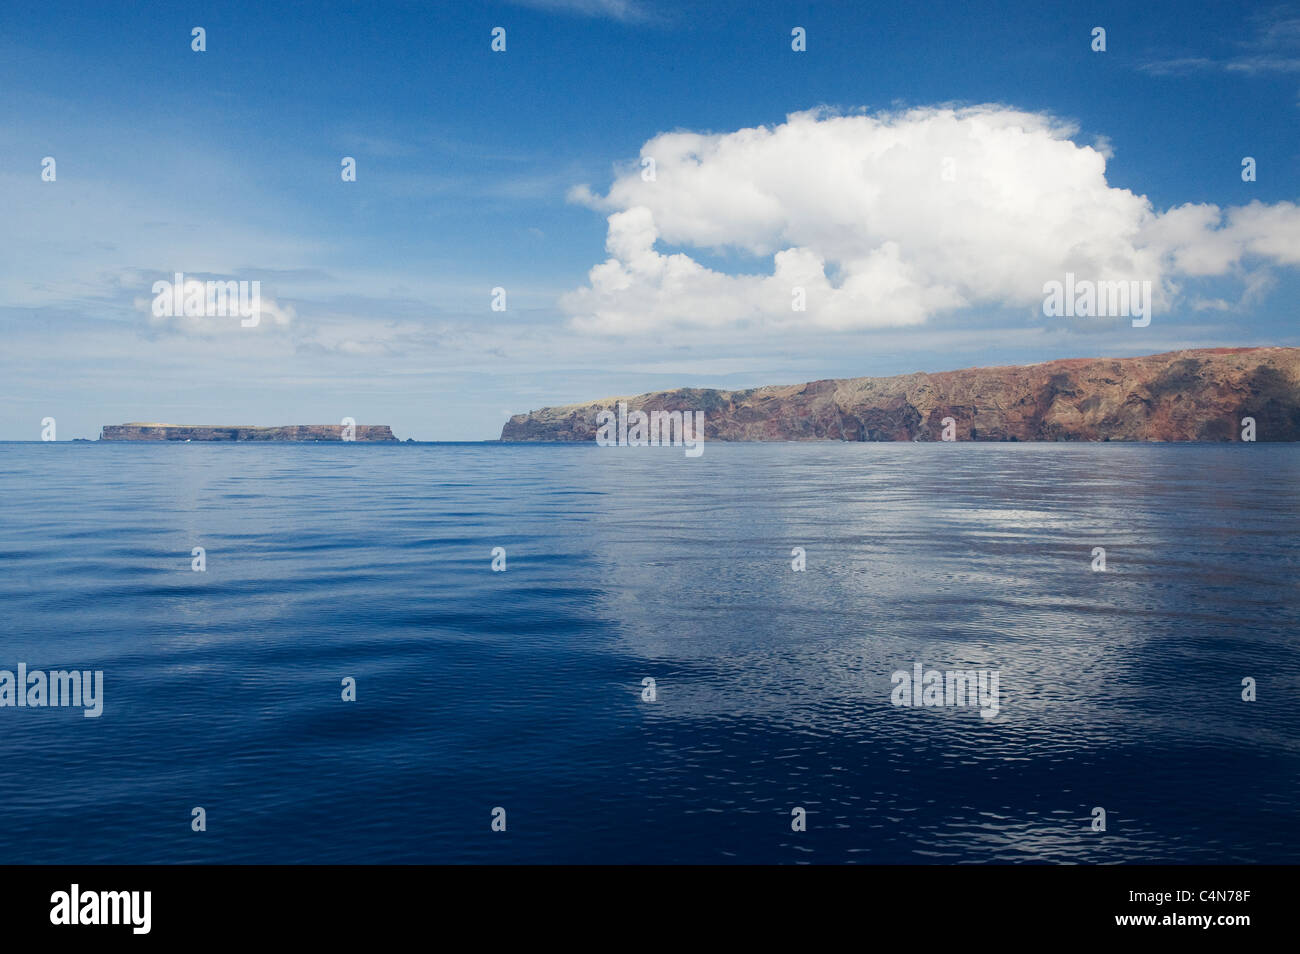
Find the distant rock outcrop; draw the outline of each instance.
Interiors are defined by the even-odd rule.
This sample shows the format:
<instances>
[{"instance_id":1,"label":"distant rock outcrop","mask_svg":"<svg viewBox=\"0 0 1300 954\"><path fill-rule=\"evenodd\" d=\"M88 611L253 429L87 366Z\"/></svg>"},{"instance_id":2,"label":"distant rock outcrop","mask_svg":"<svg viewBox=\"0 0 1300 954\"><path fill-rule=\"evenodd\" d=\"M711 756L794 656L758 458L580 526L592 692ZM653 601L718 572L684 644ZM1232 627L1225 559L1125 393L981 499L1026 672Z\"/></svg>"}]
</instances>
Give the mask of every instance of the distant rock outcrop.
<instances>
[{"instance_id":1,"label":"distant rock outcrop","mask_svg":"<svg viewBox=\"0 0 1300 954\"><path fill-rule=\"evenodd\" d=\"M201 425L172 425L157 423L129 423L120 425L105 425L99 440L110 441L291 441L299 442L322 441L344 441L344 425L296 425L263 427L257 426ZM352 425L355 442L397 441L388 425L359 425Z\"/></svg>"},{"instance_id":2,"label":"distant rock outcrop","mask_svg":"<svg viewBox=\"0 0 1300 954\"><path fill-rule=\"evenodd\" d=\"M878 378L831 379L804 384L739 390L681 389L544 409L511 417L502 430L502 441L586 441L595 439L598 412L625 400L630 410L705 411L705 439L727 441L814 440L879 441L940 440L944 418L953 418L957 439L985 441L1240 441L1243 417L1252 417L1258 441L1300 441L1300 348L1207 348L1120 359L1069 359L1024 366L982 368Z\"/></svg>"}]
</instances>

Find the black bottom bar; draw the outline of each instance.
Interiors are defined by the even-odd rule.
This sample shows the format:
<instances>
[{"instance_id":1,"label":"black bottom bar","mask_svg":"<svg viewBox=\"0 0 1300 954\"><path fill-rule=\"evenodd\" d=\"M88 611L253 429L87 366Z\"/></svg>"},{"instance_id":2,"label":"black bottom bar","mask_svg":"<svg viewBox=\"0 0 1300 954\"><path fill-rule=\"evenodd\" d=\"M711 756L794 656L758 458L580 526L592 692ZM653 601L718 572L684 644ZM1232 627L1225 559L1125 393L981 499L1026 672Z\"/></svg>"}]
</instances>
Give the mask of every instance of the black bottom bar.
<instances>
[{"instance_id":1,"label":"black bottom bar","mask_svg":"<svg viewBox=\"0 0 1300 954\"><path fill-rule=\"evenodd\" d=\"M858 938L905 936L941 943L1098 936L1186 939L1197 936L1223 943L1284 929L1291 916L1283 912L1296 871L1287 867L1124 866L1102 867L605 867L11 867L4 869L0 913L7 940L31 935L54 941L60 934L95 943L113 937L138 941L277 940L341 942L398 938L423 929L487 939L532 929L540 940L558 930L573 937L636 938L665 944L691 924L732 936L822 932L838 926Z\"/></svg>"}]
</instances>

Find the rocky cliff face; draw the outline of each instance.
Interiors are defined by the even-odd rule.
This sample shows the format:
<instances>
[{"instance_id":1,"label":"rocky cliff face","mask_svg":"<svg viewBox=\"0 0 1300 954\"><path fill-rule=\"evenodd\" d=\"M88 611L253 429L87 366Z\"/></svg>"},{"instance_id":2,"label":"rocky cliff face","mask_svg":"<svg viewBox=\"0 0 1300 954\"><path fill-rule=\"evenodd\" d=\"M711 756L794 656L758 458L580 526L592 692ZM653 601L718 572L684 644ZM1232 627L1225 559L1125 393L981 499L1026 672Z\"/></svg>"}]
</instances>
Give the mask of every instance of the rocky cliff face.
<instances>
[{"instance_id":1,"label":"rocky cliff face","mask_svg":"<svg viewBox=\"0 0 1300 954\"><path fill-rule=\"evenodd\" d=\"M1243 348L1191 350L1124 359L1070 359L1025 366L978 368L932 374L916 373L892 377L839 379L735 391L681 389L539 410L514 416L503 426L502 441L594 441L597 413L625 400L630 410L705 411L705 439L729 441L800 440L895 441L940 440L945 416L954 419L957 440L1006 441L1239 441L1242 417L1254 417L1258 441L1300 441L1300 348Z\"/></svg>"},{"instance_id":2,"label":"rocky cliff face","mask_svg":"<svg viewBox=\"0 0 1300 954\"><path fill-rule=\"evenodd\" d=\"M212 425L173 425L150 423L129 423L121 425L108 425L103 427L100 440L110 441L343 441L343 425L297 425L272 427ZM354 429L354 439L358 442L397 441L388 425L358 425Z\"/></svg>"}]
</instances>

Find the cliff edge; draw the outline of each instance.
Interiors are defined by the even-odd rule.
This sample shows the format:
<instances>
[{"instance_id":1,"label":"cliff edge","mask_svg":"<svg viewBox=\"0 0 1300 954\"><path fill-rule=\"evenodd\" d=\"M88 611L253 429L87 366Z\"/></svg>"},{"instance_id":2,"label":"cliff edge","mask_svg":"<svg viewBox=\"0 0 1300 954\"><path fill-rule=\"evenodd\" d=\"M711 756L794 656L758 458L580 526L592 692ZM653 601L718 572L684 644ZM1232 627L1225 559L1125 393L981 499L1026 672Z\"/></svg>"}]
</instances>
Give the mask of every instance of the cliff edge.
<instances>
[{"instance_id":1,"label":"cliff edge","mask_svg":"<svg viewBox=\"0 0 1300 954\"><path fill-rule=\"evenodd\" d=\"M1065 359L1030 365L829 380L743 390L679 389L543 409L512 416L502 429L502 441L594 441L597 413L625 401L630 410L703 411L705 439L727 441L839 440L852 441L940 440L945 416L955 419L957 440L989 441L1230 441L1240 439L1242 417L1254 417L1258 441L1300 441L1300 348L1261 347L1186 350L1140 357Z\"/></svg>"},{"instance_id":2,"label":"cliff edge","mask_svg":"<svg viewBox=\"0 0 1300 954\"><path fill-rule=\"evenodd\" d=\"M99 440L110 441L330 441L344 441L344 425L298 425L263 427L259 426L203 425L173 425L157 423L128 423L119 425L107 425L103 427ZM388 425L358 425L353 426L355 442L397 441Z\"/></svg>"}]
</instances>

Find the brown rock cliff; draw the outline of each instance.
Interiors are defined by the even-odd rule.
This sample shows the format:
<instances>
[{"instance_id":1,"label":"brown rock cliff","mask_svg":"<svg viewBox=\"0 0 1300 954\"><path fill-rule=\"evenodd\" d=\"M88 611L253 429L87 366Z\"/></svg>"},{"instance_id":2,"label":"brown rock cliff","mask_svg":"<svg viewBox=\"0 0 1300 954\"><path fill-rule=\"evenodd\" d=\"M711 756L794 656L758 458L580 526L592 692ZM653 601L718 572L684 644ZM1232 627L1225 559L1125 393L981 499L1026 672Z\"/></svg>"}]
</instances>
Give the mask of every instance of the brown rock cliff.
<instances>
[{"instance_id":1,"label":"brown rock cliff","mask_svg":"<svg viewBox=\"0 0 1300 954\"><path fill-rule=\"evenodd\" d=\"M119 425L105 425L99 439L106 441L296 441L343 441L343 425L299 425L264 427L256 426L206 425L173 425L153 423L130 423ZM388 425L358 425L353 429L356 442L397 441Z\"/></svg>"},{"instance_id":2,"label":"brown rock cliff","mask_svg":"<svg viewBox=\"0 0 1300 954\"><path fill-rule=\"evenodd\" d=\"M1300 441L1300 348L1263 347L1188 350L1140 357L1066 359L1031 365L967 369L940 373L824 380L798 385L762 387L744 390L680 389L537 410L511 417L500 434L503 441L594 441L597 413L625 401L632 410L705 411L705 439L728 441L807 440L887 441L939 440L945 416L956 420L956 439L987 441L1239 441L1242 417L1254 417L1258 441Z\"/></svg>"}]
</instances>

